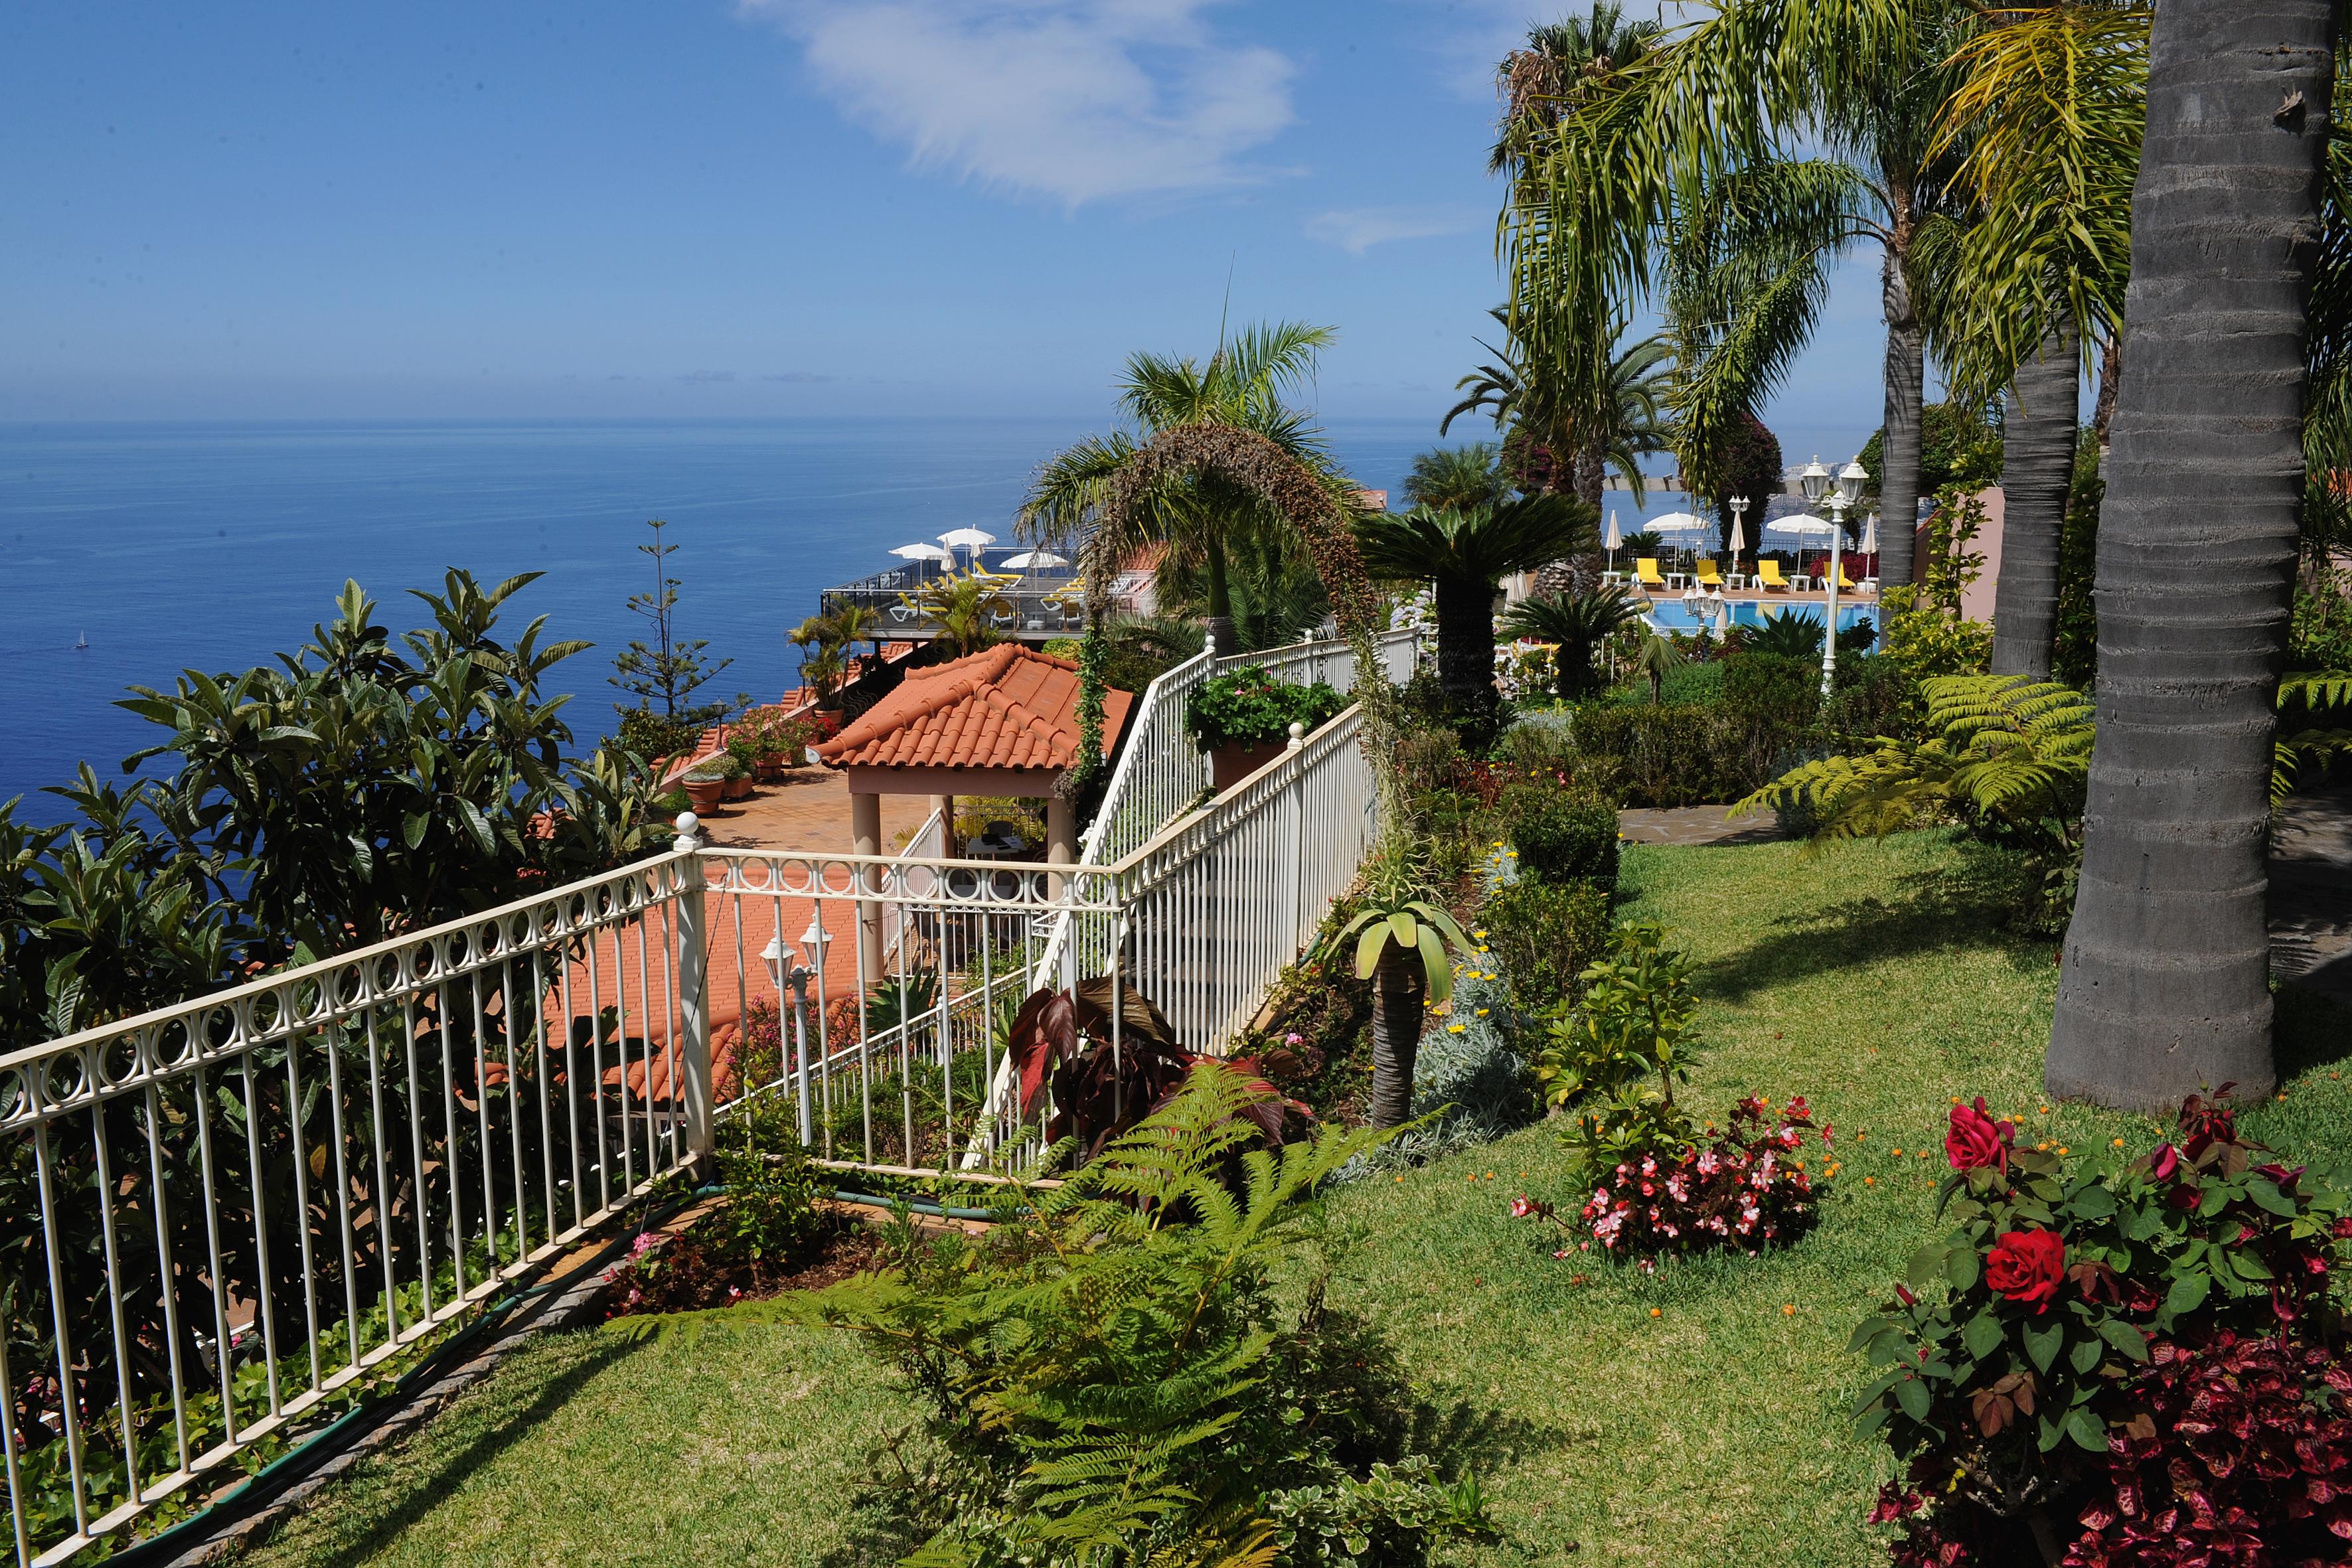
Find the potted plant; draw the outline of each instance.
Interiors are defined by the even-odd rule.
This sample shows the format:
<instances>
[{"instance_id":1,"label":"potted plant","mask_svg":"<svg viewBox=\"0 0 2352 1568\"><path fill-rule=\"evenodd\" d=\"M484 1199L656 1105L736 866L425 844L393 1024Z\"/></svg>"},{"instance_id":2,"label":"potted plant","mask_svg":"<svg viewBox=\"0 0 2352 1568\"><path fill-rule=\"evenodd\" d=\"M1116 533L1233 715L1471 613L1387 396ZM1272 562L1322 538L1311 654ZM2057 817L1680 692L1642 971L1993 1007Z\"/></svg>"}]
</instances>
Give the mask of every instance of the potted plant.
<instances>
[{"instance_id":1,"label":"potted plant","mask_svg":"<svg viewBox=\"0 0 2352 1568\"><path fill-rule=\"evenodd\" d=\"M747 798L752 794L752 780L750 769L730 751L715 758L722 774L722 800L732 801Z\"/></svg>"},{"instance_id":2,"label":"potted plant","mask_svg":"<svg viewBox=\"0 0 2352 1568\"><path fill-rule=\"evenodd\" d=\"M1213 786L1222 793L1275 759L1287 745L1289 726L1296 721L1311 732L1346 707L1346 699L1324 682L1302 686L1280 682L1261 667L1250 666L1203 682L1189 700L1186 726L1200 749L1211 754Z\"/></svg>"},{"instance_id":3,"label":"potted plant","mask_svg":"<svg viewBox=\"0 0 2352 1568\"><path fill-rule=\"evenodd\" d=\"M727 777L721 759L710 758L698 763L685 773L680 781L687 794L690 806L698 815L707 816L720 804L727 784Z\"/></svg>"}]
</instances>

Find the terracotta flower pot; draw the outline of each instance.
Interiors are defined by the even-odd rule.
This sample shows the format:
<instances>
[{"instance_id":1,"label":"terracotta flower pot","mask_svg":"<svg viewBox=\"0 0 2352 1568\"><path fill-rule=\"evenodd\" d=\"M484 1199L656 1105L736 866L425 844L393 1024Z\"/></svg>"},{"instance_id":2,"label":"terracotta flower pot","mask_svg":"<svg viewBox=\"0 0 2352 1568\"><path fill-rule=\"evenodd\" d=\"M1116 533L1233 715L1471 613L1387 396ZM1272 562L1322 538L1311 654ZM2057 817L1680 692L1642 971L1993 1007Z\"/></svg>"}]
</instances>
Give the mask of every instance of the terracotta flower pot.
<instances>
[{"instance_id":1,"label":"terracotta flower pot","mask_svg":"<svg viewBox=\"0 0 2352 1568\"><path fill-rule=\"evenodd\" d=\"M738 778L730 778L725 781L721 797L723 800L733 801L749 798L753 794L753 780L750 775Z\"/></svg>"},{"instance_id":2,"label":"terracotta flower pot","mask_svg":"<svg viewBox=\"0 0 2352 1568\"><path fill-rule=\"evenodd\" d=\"M1224 792L1280 755L1286 749L1287 742L1286 738L1250 743L1232 742L1215 749L1211 753L1213 783L1219 794Z\"/></svg>"},{"instance_id":3,"label":"terracotta flower pot","mask_svg":"<svg viewBox=\"0 0 2352 1568\"><path fill-rule=\"evenodd\" d=\"M691 807L698 816L706 816L714 811L720 803L726 782L722 779L713 778L708 780L689 779L682 782Z\"/></svg>"},{"instance_id":4,"label":"terracotta flower pot","mask_svg":"<svg viewBox=\"0 0 2352 1568\"><path fill-rule=\"evenodd\" d=\"M783 752L769 752L756 758L753 773L756 779L763 783L779 783L786 774L790 760Z\"/></svg>"}]
</instances>

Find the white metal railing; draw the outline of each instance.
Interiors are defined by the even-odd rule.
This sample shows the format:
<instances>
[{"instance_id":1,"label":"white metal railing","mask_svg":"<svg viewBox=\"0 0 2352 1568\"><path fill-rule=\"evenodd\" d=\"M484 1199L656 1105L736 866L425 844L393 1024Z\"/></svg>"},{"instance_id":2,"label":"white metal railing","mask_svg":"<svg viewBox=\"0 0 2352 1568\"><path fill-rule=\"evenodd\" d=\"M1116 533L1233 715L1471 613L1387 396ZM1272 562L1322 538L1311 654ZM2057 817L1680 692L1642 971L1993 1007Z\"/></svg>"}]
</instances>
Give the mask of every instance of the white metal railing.
<instances>
[{"instance_id":1,"label":"white metal railing","mask_svg":"<svg viewBox=\"0 0 2352 1568\"><path fill-rule=\"evenodd\" d=\"M829 1157L943 1170L1022 1143L1008 1108L988 1106L1011 1009L1061 970L1122 976L1160 1005L1192 1049L1221 1050L1353 873L1371 831L1372 795L1353 709L1210 804L1192 804L1109 864L1069 866L716 848L683 836L677 851L382 944L0 1057L0 1438L18 1563L58 1563L123 1531L176 1491L225 1479L258 1439L325 1416L336 1394L425 1344L706 1159L732 1114L782 1097L806 1142ZM1048 927L1086 936L1048 964Z\"/></svg>"}]
</instances>

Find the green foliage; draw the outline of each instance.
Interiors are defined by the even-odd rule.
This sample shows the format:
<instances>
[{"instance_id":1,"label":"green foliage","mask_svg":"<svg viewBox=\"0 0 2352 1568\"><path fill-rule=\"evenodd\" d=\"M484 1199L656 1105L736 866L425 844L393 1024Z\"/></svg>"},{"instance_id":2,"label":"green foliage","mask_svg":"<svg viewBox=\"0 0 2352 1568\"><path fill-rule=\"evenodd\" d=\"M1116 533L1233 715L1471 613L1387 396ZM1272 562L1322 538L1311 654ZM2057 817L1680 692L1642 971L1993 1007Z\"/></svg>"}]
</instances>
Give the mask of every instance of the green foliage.
<instances>
[{"instance_id":1,"label":"green foliage","mask_svg":"<svg viewBox=\"0 0 2352 1568\"><path fill-rule=\"evenodd\" d=\"M1580 1153L1587 1171L1613 1166L1629 1156L1679 1150L1689 1143L1695 1127L1674 1096L1676 1084L1687 1083L1696 1054L1694 1027L1697 1006L1687 954L1666 946L1667 931L1654 922L1627 923L1613 934L1612 953L1583 972L1581 1002L1556 1009L1534 1063L1538 1096L1544 1107L1568 1110L1575 1119L1562 1138Z\"/></svg>"},{"instance_id":2,"label":"green foliage","mask_svg":"<svg viewBox=\"0 0 2352 1568\"><path fill-rule=\"evenodd\" d=\"M1663 687L1667 677L1683 663L1684 657L1674 639L1659 632L1653 631L1642 638L1628 666L1631 674L1648 680L1652 703L1655 705L1663 702Z\"/></svg>"},{"instance_id":3,"label":"green foliage","mask_svg":"<svg viewBox=\"0 0 2352 1568\"><path fill-rule=\"evenodd\" d=\"M912 595L901 595L901 601L936 627L932 642L952 658L977 653L1001 640L992 620L1007 605L996 582L975 574L964 574L950 571L925 583Z\"/></svg>"},{"instance_id":4,"label":"green foliage","mask_svg":"<svg viewBox=\"0 0 2352 1568\"><path fill-rule=\"evenodd\" d=\"M1985 507L1974 490L1957 485L1937 490L1919 543L1916 607L1937 609L1955 617L1961 614L1963 592L1980 579L1986 557L1973 547L1986 520Z\"/></svg>"},{"instance_id":5,"label":"green foliage","mask_svg":"<svg viewBox=\"0 0 2352 1568\"><path fill-rule=\"evenodd\" d=\"M2332 763L2352 754L2352 669L2290 673L2282 679L2276 698L2281 720L2274 740L2274 760L2270 792L2273 805L2284 799L2303 783L2323 775Z\"/></svg>"},{"instance_id":6,"label":"green foliage","mask_svg":"<svg viewBox=\"0 0 2352 1568\"><path fill-rule=\"evenodd\" d=\"M1330 596L1307 551L1292 530L1258 523L1238 523L1226 529L1222 552L1225 611L1234 622L1234 642L1218 649L1221 656L1259 650L1294 643L1325 620L1330 610ZM1206 560L1193 554L1172 551L1162 553L1154 586L1159 616L1194 623L1193 649L1197 651L1201 621L1211 615L1216 595Z\"/></svg>"},{"instance_id":7,"label":"green foliage","mask_svg":"<svg viewBox=\"0 0 2352 1568\"><path fill-rule=\"evenodd\" d=\"M1367 572L1375 578L1407 581L1454 581L1492 585L1511 573L1533 569L1593 546L1597 535L1594 508L1568 495L1544 494L1459 510L1419 506L1404 512L1361 513L1355 523L1356 542Z\"/></svg>"},{"instance_id":8,"label":"green foliage","mask_svg":"<svg viewBox=\"0 0 2352 1568\"><path fill-rule=\"evenodd\" d=\"M1595 694L1601 682L1593 653L1610 636L1641 620L1642 602L1621 590L1607 587L1577 594L1528 598L1510 607L1503 618L1502 631L1508 636L1556 644L1555 690L1560 700L1573 700Z\"/></svg>"},{"instance_id":9,"label":"green foliage","mask_svg":"<svg viewBox=\"0 0 2352 1568\"><path fill-rule=\"evenodd\" d=\"M1391 1540L1397 1563L1419 1563L1433 1538L1484 1524L1471 1495L1451 1509L1426 1473L1371 1470L1402 1460L1405 1392L1391 1352L1367 1327L1325 1305L1319 1288L1286 1299L1273 1289L1276 1266L1318 1236L1318 1188L1383 1135L1327 1127L1308 1141L1267 1150L1247 1111L1268 1096L1221 1065L1201 1064L1171 1100L1058 1186L1009 1188L1000 1226L977 1245L957 1236L904 1250L896 1267L795 1303L767 1304L729 1315L810 1316L853 1332L922 1400L941 1459L938 1475L901 1497L906 1531L923 1542L913 1560L935 1564L1265 1563L1276 1528L1313 1533L1339 1510L1341 1539ZM1290 1491L1381 1479L1404 1488L1395 1496L1278 1498Z\"/></svg>"},{"instance_id":10,"label":"green foliage","mask_svg":"<svg viewBox=\"0 0 2352 1568\"><path fill-rule=\"evenodd\" d=\"M706 726L672 719L646 706L623 710L613 744L640 760L646 767L688 754L698 745Z\"/></svg>"},{"instance_id":11,"label":"green foliage","mask_svg":"<svg viewBox=\"0 0 2352 1568\"><path fill-rule=\"evenodd\" d=\"M1923 605L1917 589L1897 584L1883 591L1881 613L1885 624L1885 656L1917 691L1931 679L1984 674L1990 659L1992 629L1988 624L1960 619L1953 613ZM1902 713L1906 732L1920 732L1927 723L1924 699L1915 696L1906 700Z\"/></svg>"},{"instance_id":12,"label":"green foliage","mask_svg":"<svg viewBox=\"0 0 2352 1568\"><path fill-rule=\"evenodd\" d=\"M665 520L650 520L654 542L635 547L654 563L655 584L649 592L630 596L626 607L646 619L653 628L654 641L632 640L614 659L610 683L635 699L635 704L615 704L616 711L625 715L631 707L657 708L665 720L702 726L721 720L751 700L740 694L734 702L693 700L695 694L734 661L730 658L711 659L705 654L709 639L685 639L676 634L675 613L681 580L668 575L665 558L680 547L664 542Z\"/></svg>"},{"instance_id":13,"label":"green foliage","mask_svg":"<svg viewBox=\"0 0 2352 1568\"><path fill-rule=\"evenodd\" d=\"M1973 492L1999 483L2003 463L2003 437L1998 422L1998 405L1973 406L1962 402L1928 403L1922 407L1920 494L1934 494L1952 488ZM1868 475L1866 494L1875 497L1882 485L1884 429L1874 432L1857 459Z\"/></svg>"},{"instance_id":14,"label":"green foliage","mask_svg":"<svg viewBox=\"0 0 2352 1568\"><path fill-rule=\"evenodd\" d=\"M1360 911L1329 937L1327 951L1346 952L1352 943L1357 978L1370 979L1389 949L1400 952L1417 969L1430 1004L1443 1004L1452 994L1452 967L1447 952L1466 950L1472 945L1427 883L1423 861L1397 837L1378 847L1365 866Z\"/></svg>"},{"instance_id":15,"label":"green foliage","mask_svg":"<svg viewBox=\"0 0 2352 1568\"><path fill-rule=\"evenodd\" d=\"M1498 445L1488 443L1472 443L1461 447L1434 448L1417 455L1401 489L1402 498L1412 506L1459 510L1502 502L1510 494L1511 479L1502 469Z\"/></svg>"},{"instance_id":16,"label":"green foliage","mask_svg":"<svg viewBox=\"0 0 2352 1568\"><path fill-rule=\"evenodd\" d=\"M1226 745L1252 745L1284 740L1292 722L1301 723L1309 733L1345 709L1349 700L1324 682L1300 685L1279 681L1264 668L1253 664L1202 682L1188 700L1185 728L1202 750L1214 750Z\"/></svg>"},{"instance_id":17,"label":"green foliage","mask_svg":"<svg viewBox=\"0 0 2352 1568\"><path fill-rule=\"evenodd\" d=\"M1758 639L1751 637L1740 651L1721 662L1721 704L1730 712L1746 717L1757 725L1796 735L1813 722L1821 703L1818 661L1808 663L1804 655L1786 656L1759 647Z\"/></svg>"},{"instance_id":18,"label":"green foliage","mask_svg":"<svg viewBox=\"0 0 2352 1568\"><path fill-rule=\"evenodd\" d=\"M1817 668L1823 650L1825 622L1821 616L1792 609L1771 618L1748 633L1742 647L1748 652L1786 660L1813 660Z\"/></svg>"},{"instance_id":19,"label":"green foliage","mask_svg":"<svg viewBox=\"0 0 2352 1568\"><path fill-rule=\"evenodd\" d=\"M1617 880L1619 839L1617 809L1612 802L1589 790L1570 788L1565 778L1555 777L1513 782L1497 802L1506 831L1517 855L1519 873L1559 885L1587 880L1612 891Z\"/></svg>"},{"instance_id":20,"label":"green foliage","mask_svg":"<svg viewBox=\"0 0 2352 1568\"><path fill-rule=\"evenodd\" d=\"M832 708L851 671L850 657L855 645L860 641L879 642L883 627L879 612L867 605L845 604L829 611L804 618L788 637L801 651L800 680L814 694L818 709Z\"/></svg>"},{"instance_id":21,"label":"green foliage","mask_svg":"<svg viewBox=\"0 0 2352 1568\"><path fill-rule=\"evenodd\" d=\"M1772 777L1790 736L1778 720L1717 702L1653 704L1580 703L1570 721L1582 766L1597 785L1628 806L1669 807L1734 801Z\"/></svg>"},{"instance_id":22,"label":"green foliage","mask_svg":"<svg viewBox=\"0 0 2352 1568\"><path fill-rule=\"evenodd\" d=\"M2266 1151L2239 1138L2228 1109L2191 1097L2174 1138L2119 1169L2040 1148L2014 1147L2014 1127L1975 1107L1954 1105L1938 1210L1952 1228L1913 1256L1895 1297L1856 1328L1850 1349L1867 1356L1874 1375L1857 1404L1859 1430L1883 1433L1899 1456L1920 1458L1940 1492L1948 1478L1957 1503L2011 1517L2085 1474L2085 1455L2103 1468L2113 1434L2146 1420L2126 1384L2160 1338L2201 1344L2224 1329L2251 1336L2328 1334L2330 1274L2352 1261L2352 1249L2336 1226L2347 1209L2343 1193L2322 1176L2261 1158Z\"/></svg>"},{"instance_id":23,"label":"green foliage","mask_svg":"<svg viewBox=\"0 0 2352 1568\"><path fill-rule=\"evenodd\" d=\"M1496 887L1478 911L1472 936L1488 949L1508 984L1515 1005L1526 1013L1540 1012L1573 996L1580 975L1600 956L1610 942L1612 900L1611 889L1591 880L1552 881L1525 876Z\"/></svg>"},{"instance_id":24,"label":"green foliage","mask_svg":"<svg viewBox=\"0 0 2352 1568\"><path fill-rule=\"evenodd\" d=\"M772 1091L751 1100L719 1138L715 1161L719 1184L728 1189L727 1200L710 1217L695 1226L695 1235L722 1264L773 1264L803 1257L830 1229L829 1221L815 1205L821 1192L829 1193L834 1180L812 1165L797 1136L796 1111L785 1095Z\"/></svg>"}]
</instances>

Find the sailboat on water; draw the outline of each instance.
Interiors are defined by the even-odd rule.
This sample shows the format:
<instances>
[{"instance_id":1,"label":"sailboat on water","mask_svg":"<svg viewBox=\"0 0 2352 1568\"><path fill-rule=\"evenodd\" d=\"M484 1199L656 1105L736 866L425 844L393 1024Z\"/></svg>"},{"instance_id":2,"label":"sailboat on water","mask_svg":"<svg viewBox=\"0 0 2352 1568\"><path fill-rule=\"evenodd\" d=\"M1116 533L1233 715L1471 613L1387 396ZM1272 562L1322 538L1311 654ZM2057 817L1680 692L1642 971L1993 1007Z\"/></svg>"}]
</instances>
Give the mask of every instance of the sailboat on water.
<instances>
[{"instance_id":1,"label":"sailboat on water","mask_svg":"<svg viewBox=\"0 0 2352 1568\"><path fill-rule=\"evenodd\" d=\"M90 646L85 630L79 634L78 642L75 646L76 650L87 650Z\"/></svg>"}]
</instances>

